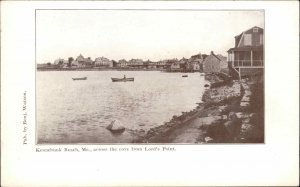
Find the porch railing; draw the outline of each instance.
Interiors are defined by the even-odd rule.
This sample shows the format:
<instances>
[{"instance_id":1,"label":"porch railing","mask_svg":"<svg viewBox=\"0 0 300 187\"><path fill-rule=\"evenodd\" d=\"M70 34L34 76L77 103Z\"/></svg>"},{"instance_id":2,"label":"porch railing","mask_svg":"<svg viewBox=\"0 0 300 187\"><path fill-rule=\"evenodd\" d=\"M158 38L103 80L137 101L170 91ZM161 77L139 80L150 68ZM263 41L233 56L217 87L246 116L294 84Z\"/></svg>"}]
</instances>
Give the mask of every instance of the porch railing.
<instances>
[{"instance_id":1,"label":"porch railing","mask_svg":"<svg viewBox=\"0 0 300 187\"><path fill-rule=\"evenodd\" d=\"M259 66L263 66L263 60L252 60L252 66L251 64L251 60L236 60L234 61L232 62L234 63L231 62L234 67L248 67Z\"/></svg>"}]
</instances>

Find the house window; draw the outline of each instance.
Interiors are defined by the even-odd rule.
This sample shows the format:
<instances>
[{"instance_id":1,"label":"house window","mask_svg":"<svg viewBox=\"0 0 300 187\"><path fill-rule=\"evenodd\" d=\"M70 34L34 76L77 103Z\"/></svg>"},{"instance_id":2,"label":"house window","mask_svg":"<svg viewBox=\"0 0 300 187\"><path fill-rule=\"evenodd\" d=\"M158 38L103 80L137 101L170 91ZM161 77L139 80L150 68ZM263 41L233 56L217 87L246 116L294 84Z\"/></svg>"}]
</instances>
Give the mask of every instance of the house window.
<instances>
[{"instance_id":1,"label":"house window","mask_svg":"<svg viewBox=\"0 0 300 187\"><path fill-rule=\"evenodd\" d=\"M258 32L258 28L253 28L253 32L257 33Z\"/></svg>"},{"instance_id":2,"label":"house window","mask_svg":"<svg viewBox=\"0 0 300 187\"><path fill-rule=\"evenodd\" d=\"M260 45L263 45L263 34L260 34Z\"/></svg>"},{"instance_id":3,"label":"house window","mask_svg":"<svg viewBox=\"0 0 300 187\"><path fill-rule=\"evenodd\" d=\"M252 43L252 35L250 34L245 34L244 37L244 45L251 45Z\"/></svg>"}]
</instances>

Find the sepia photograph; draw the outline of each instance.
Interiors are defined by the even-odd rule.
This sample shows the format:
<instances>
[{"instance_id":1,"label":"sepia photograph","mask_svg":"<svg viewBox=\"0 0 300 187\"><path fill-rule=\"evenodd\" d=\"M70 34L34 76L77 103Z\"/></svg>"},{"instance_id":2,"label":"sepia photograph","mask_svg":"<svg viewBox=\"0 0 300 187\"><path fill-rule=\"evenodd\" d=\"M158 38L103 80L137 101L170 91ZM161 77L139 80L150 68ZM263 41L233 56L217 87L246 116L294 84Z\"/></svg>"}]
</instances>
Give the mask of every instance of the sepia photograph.
<instances>
[{"instance_id":1,"label":"sepia photograph","mask_svg":"<svg viewBox=\"0 0 300 187\"><path fill-rule=\"evenodd\" d=\"M150 143L161 144L254 143L264 143L264 10L165 10L161 9L145 10L71 10L40 9L35 11L36 83L36 144L74 144L83 143L90 144L133 143L146 144Z\"/></svg>"},{"instance_id":2,"label":"sepia photograph","mask_svg":"<svg viewBox=\"0 0 300 187\"><path fill-rule=\"evenodd\" d=\"M293 1L58 1L1 1L1 181L1 186L9 187L22 186L27 187L74 186L299 186L299 1Z\"/></svg>"}]
</instances>

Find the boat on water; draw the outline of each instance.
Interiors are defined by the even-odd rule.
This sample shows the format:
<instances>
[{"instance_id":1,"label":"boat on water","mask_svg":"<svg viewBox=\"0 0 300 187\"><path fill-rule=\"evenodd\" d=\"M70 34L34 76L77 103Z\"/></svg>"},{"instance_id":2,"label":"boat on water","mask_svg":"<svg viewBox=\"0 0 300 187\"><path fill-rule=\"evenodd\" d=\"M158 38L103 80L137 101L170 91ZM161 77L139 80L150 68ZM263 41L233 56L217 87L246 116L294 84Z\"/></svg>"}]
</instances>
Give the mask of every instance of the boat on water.
<instances>
[{"instance_id":1,"label":"boat on water","mask_svg":"<svg viewBox=\"0 0 300 187\"><path fill-rule=\"evenodd\" d=\"M74 80L87 80L87 77L81 77L79 78L71 78Z\"/></svg>"},{"instance_id":2,"label":"boat on water","mask_svg":"<svg viewBox=\"0 0 300 187\"><path fill-rule=\"evenodd\" d=\"M200 73L200 76L204 76L206 74L204 73Z\"/></svg>"},{"instance_id":3,"label":"boat on water","mask_svg":"<svg viewBox=\"0 0 300 187\"><path fill-rule=\"evenodd\" d=\"M134 81L134 78L111 78L112 80L112 82L121 82Z\"/></svg>"},{"instance_id":4,"label":"boat on water","mask_svg":"<svg viewBox=\"0 0 300 187\"><path fill-rule=\"evenodd\" d=\"M182 77L188 77L188 75L182 75Z\"/></svg>"},{"instance_id":5,"label":"boat on water","mask_svg":"<svg viewBox=\"0 0 300 187\"><path fill-rule=\"evenodd\" d=\"M121 82L134 81L134 78L126 78L125 74L123 78L111 78L112 82Z\"/></svg>"}]
</instances>

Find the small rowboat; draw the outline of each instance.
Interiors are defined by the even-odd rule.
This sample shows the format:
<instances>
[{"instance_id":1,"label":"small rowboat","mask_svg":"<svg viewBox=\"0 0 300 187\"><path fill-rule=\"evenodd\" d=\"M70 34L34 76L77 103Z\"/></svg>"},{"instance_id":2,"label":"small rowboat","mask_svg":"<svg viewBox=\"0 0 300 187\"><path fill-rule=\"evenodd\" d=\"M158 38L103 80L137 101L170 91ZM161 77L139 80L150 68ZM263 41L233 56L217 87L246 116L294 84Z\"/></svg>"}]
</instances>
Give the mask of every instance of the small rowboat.
<instances>
[{"instance_id":1,"label":"small rowboat","mask_svg":"<svg viewBox=\"0 0 300 187\"><path fill-rule=\"evenodd\" d=\"M134 78L111 78L112 82L121 82L134 81Z\"/></svg>"},{"instance_id":2,"label":"small rowboat","mask_svg":"<svg viewBox=\"0 0 300 187\"><path fill-rule=\"evenodd\" d=\"M74 80L87 80L87 77L82 77L80 78L71 78Z\"/></svg>"},{"instance_id":3,"label":"small rowboat","mask_svg":"<svg viewBox=\"0 0 300 187\"><path fill-rule=\"evenodd\" d=\"M188 75L182 75L182 77L188 77Z\"/></svg>"}]
</instances>

